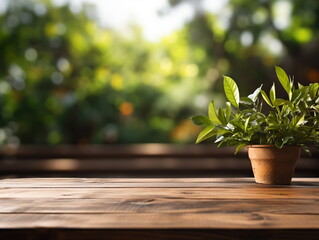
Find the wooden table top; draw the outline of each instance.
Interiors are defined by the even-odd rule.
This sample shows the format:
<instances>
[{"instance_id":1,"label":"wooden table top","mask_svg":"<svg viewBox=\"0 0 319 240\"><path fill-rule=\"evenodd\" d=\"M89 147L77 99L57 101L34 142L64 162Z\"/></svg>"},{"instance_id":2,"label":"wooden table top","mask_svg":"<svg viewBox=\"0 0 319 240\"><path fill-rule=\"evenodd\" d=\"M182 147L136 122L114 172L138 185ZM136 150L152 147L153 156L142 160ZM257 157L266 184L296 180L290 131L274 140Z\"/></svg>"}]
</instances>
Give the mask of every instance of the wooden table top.
<instances>
[{"instance_id":1,"label":"wooden table top","mask_svg":"<svg viewBox=\"0 0 319 240\"><path fill-rule=\"evenodd\" d=\"M131 231L131 238L122 237L113 239L132 239L133 233L144 230L150 230L157 232L151 239L156 239L155 235L161 230L165 230L171 238L164 239L179 239L169 231L188 233L182 239L205 239L198 237L204 232L206 237L211 233L224 231L223 236L227 233L238 237L234 231L240 230L254 233L271 231L273 238L265 238L264 232L257 239L276 239L274 233L287 234L292 233L289 239L297 239L299 233L306 239L319 239L319 178L295 178L290 186L273 186L257 184L250 178L111 178L23 178L19 179L0 179L0 234L11 234L13 230L19 229L25 231L44 229L50 230L59 229L60 235L55 239L71 239L61 237L61 230L85 231L96 230L123 234L124 230ZM192 232L196 232L198 238L189 238ZM76 239L82 239L80 233ZM149 239L140 236L139 239ZM245 239L251 239L246 235Z\"/></svg>"}]
</instances>

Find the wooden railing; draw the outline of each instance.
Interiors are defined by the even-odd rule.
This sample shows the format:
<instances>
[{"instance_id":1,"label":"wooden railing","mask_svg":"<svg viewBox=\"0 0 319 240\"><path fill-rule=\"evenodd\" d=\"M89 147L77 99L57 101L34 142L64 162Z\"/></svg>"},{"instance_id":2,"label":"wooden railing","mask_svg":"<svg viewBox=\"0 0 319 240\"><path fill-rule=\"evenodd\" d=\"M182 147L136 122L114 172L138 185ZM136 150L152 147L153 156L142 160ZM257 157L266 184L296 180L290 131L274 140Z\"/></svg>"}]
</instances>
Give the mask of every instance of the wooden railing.
<instances>
[{"instance_id":1,"label":"wooden railing","mask_svg":"<svg viewBox=\"0 0 319 240\"><path fill-rule=\"evenodd\" d=\"M154 176L158 177L177 176L193 177L236 176L252 176L251 167L245 149L235 156L233 148L221 148L219 149L212 145L197 145L193 144L187 145L157 144L133 144L129 145L83 145L77 146L73 145L53 146L21 146L17 148L3 147L0 150L0 175L25 176L98 176L109 177L120 176L149 177ZM319 177L319 153L315 151L312 157L307 156L303 154L297 165L295 176L300 176Z\"/></svg>"}]
</instances>

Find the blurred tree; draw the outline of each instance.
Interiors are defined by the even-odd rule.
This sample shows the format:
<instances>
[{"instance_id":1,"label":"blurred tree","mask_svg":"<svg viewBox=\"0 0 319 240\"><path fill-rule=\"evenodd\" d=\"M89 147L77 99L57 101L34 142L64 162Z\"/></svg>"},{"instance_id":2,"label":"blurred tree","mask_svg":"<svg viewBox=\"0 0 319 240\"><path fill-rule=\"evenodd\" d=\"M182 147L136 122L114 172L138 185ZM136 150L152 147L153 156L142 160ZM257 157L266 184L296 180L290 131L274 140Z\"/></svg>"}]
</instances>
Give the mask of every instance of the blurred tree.
<instances>
[{"instance_id":1,"label":"blurred tree","mask_svg":"<svg viewBox=\"0 0 319 240\"><path fill-rule=\"evenodd\" d=\"M169 0L173 9L182 4L191 4L195 10L194 18L188 24L188 30L190 41L206 49L212 60L211 66L219 73L230 75L239 82L240 87L248 93L258 85L262 84L269 86L275 77L272 65L279 65L285 68L289 74L293 75L302 83L319 82L319 65L316 57L319 50L318 32L319 28L319 2L315 0L304 1L300 0L293 1L281 0L261 0L257 1L241 0L234 0L222 1L224 5L219 12L213 14L206 11L203 6L204 1L188 0ZM215 90L221 90L221 84L217 84ZM215 3L211 0L206 6Z\"/></svg>"},{"instance_id":2,"label":"blurred tree","mask_svg":"<svg viewBox=\"0 0 319 240\"><path fill-rule=\"evenodd\" d=\"M103 28L97 24L94 6L85 5L79 13L72 12L68 5L58 7L53 5L51 1L30 0L26 1L8 1L8 8L0 17L1 26L0 31L0 101L1 105L0 134L0 142L12 144L63 144L157 142L193 141L193 135L182 136L174 131L193 111L196 105L193 100L198 93L204 91L204 86L196 86L197 78L203 78L205 68L200 75L197 63L206 63L205 53L199 48L196 57L184 40L185 32L175 33L156 44L146 42L143 38L140 29L133 25L131 37L125 37L112 30ZM194 132L192 125L183 130Z\"/></svg>"},{"instance_id":3,"label":"blurred tree","mask_svg":"<svg viewBox=\"0 0 319 240\"><path fill-rule=\"evenodd\" d=\"M273 67L278 64L303 83L319 81L319 64L316 59L319 48L318 36L319 24L319 2L315 0L302 1L272 0L251 1L247 0L230 0L218 1L224 5L217 11L211 12L206 10L207 4L216 4L216 1L192 0L170 0L172 11L181 4L191 4L194 10L194 18L179 30L170 34L157 43L146 42L138 26L131 26L131 35L122 35L117 31L101 27L97 22L94 6L86 4L79 12L72 12L68 5L56 6L49 0L16 0L8 1L8 7L0 16L0 101L1 105L0 120L0 143L19 144L69 144L105 143L163 142L193 142L198 130L188 120L191 115L200 112L204 113L208 102L212 97L221 99L223 97L221 75L229 75L236 79L243 93L248 94L259 85L264 84L267 88L275 77Z\"/></svg>"}]
</instances>

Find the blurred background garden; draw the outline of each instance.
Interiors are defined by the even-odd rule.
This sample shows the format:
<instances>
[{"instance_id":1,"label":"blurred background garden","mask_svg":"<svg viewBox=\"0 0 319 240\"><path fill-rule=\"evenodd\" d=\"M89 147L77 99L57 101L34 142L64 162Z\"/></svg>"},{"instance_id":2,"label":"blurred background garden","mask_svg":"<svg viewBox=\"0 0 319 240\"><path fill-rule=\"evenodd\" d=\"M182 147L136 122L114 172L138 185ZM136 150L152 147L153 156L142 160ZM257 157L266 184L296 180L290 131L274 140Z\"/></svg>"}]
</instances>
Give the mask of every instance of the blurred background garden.
<instances>
[{"instance_id":1,"label":"blurred background garden","mask_svg":"<svg viewBox=\"0 0 319 240\"><path fill-rule=\"evenodd\" d=\"M61 144L112 144L135 143L193 143L200 129L191 123L190 117L197 114L206 114L206 107L211 98L223 100L222 75L228 75L235 79L244 94L248 94L262 83L266 87L275 80L274 65L281 66L300 83L319 82L319 1L315 0L260 0L256 1L242 0L96 0L0 0L0 144L16 146L22 144L52 145Z\"/></svg>"}]
</instances>

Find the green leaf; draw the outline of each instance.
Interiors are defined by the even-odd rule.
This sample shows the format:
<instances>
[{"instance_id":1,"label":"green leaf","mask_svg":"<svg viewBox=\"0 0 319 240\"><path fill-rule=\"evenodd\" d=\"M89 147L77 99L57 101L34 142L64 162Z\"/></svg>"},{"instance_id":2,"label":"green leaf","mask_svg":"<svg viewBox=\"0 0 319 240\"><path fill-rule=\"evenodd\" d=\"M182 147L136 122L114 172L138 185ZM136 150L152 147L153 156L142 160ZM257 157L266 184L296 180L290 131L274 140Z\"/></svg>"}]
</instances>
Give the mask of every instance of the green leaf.
<instances>
[{"instance_id":1,"label":"green leaf","mask_svg":"<svg viewBox=\"0 0 319 240\"><path fill-rule=\"evenodd\" d=\"M301 99L303 94L302 94L304 91L305 87L303 87L294 91L291 98L291 102L296 103L298 103L300 99Z\"/></svg>"},{"instance_id":2,"label":"green leaf","mask_svg":"<svg viewBox=\"0 0 319 240\"><path fill-rule=\"evenodd\" d=\"M313 83L309 85L309 92L311 99L316 99L314 98L319 97L317 96L318 94L319 84L317 83Z\"/></svg>"},{"instance_id":3,"label":"green leaf","mask_svg":"<svg viewBox=\"0 0 319 240\"><path fill-rule=\"evenodd\" d=\"M254 103L256 101L261 90L263 85L260 86L260 87L256 89L253 93L248 96L248 98L252 100Z\"/></svg>"},{"instance_id":4,"label":"green leaf","mask_svg":"<svg viewBox=\"0 0 319 240\"><path fill-rule=\"evenodd\" d=\"M255 103L248 97L241 97L240 100L241 105L242 103L245 104L253 105Z\"/></svg>"},{"instance_id":5,"label":"green leaf","mask_svg":"<svg viewBox=\"0 0 319 240\"><path fill-rule=\"evenodd\" d=\"M289 101L288 100L280 99L275 99L274 103L272 103L276 106L280 106L285 104L289 104Z\"/></svg>"},{"instance_id":6,"label":"green leaf","mask_svg":"<svg viewBox=\"0 0 319 240\"><path fill-rule=\"evenodd\" d=\"M217 138L214 143L218 143L224 140L225 137L223 136L221 136Z\"/></svg>"},{"instance_id":7,"label":"green leaf","mask_svg":"<svg viewBox=\"0 0 319 240\"><path fill-rule=\"evenodd\" d=\"M246 107L248 108L252 108L254 107L254 103L250 98L246 97L241 97L240 99L240 103L241 105Z\"/></svg>"},{"instance_id":8,"label":"green leaf","mask_svg":"<svg viewBox=\"0 0 319 240\"><path fill-rule=\"evenodd\" d=\"M307 100L309 96L310 87L309 86L305 86L301 88L294 91L292 95L291 102L295 104L296 105L300 103L303 104L307 104Z\"/></svg>"},{"instance_id":9,"label":"green leaf","mask_svg":"<svg viewBox=\"0 0 319 240\"><path fill-rule=\"evenodd\" d=\"M216 131L213 131L215 127L216 126L211 125L213 126L208 126L205 128L200 132L196 141L196 143L199 143L215 135L216 135Z\"/></svg>"},{"instance_id":10,"label":"green leaf","mask_svg":"<svg viewBox=\"0 0 319 240\"><path fill-rule=\"evenodd\" d=\"M229 77L225 76L224 77L224 88L225 94L230 103L236 108L240 107L239 106L240 96L239 92L238 87L235 81Z\"/></svg>"},{"instance_id":11,"label":"green leaf","mask_svg":"<svg viewBox=\"0 0 319 240\"><path fill-rule=\"evenodd\" d=\"M245 132L247 131L249 122L250 121L250 117L246 119L245 122L244 128Z\"/></svg>"},{"instance_id":12,"label":"green leaf","mask_svg":"<svg viewBox=\"0 0 319 240\"><path fill-rule=\"evenodd\" d=\"M275 104L276 96L275 85L274 82L270 90L270 95L269 93L270 99L272 104L275 105L274 102Z\"/></svg>"},{"instance_id":13,"label":"green leaf","mask_svg":"<svg viewBox=\"0 0 319 240\"><path fill-rule=\"evenodd\" d=\"M293 118L290 123L290 127L293 128L297 125L298 119L297 115L296 117Z\"/></svg>"},{"instance_id":14,"label":"green leaf","mask_svg":"<svg viewBox=\"0 0 319 240\"><path fill-rule=\"evenodd\" d=\"M302 125L303 123L304 125L305 119L305 115L300 116L302 117L297 118L297 120L295 126L299 126L298 127Z\"/></svg>"},{"instance_id":15,"label":"green leaf","mask_svg":"<svg viewBox=\"0 0 319 240\"><path fill-rule=\"evenodd\" d=\"M227 126L227 130L228 129L231 131L233 131L235 128L233 124L231 123L227 123L226 128Z\"/></svg>"},{"instance_id":16,"label":"green leaf","mask_svg":"<svg viewBox=\"0 0 319 240\"><path fill-rule=\"evenodd\" d=\"M218 117L222 124L225 125L227 124L226 115L225 117L226 110L222 108L221 107L218 111Z\"/></svg>"},{"instance_id":17,"label":"green leaf","mask_svg":"<svg viewBox=\"0 0 319 240\"><path fill-rule=\"evenodd\" d=\"M227 133L230 133L232 131L221 128L215 128L214 132L215 130L217 133L216 132L217 136L221 136Z\"/></svg>"},{"instance_id":18,"label":"green leaf","mask_svg":"<svg viewBox=\"0 0 319 240\"><path fill-rule=\"evenodd\" d=\"M283 140L279 139L276 139L274 144L275 144L276 147L280 149L282 148L284 144Z\"/></svg>"},{"instance_id":19,"label":"green leaf","mask_svg":"<svg viewBox=\"0 0 319 240\"><path fill-rule=\"evenodd\" d=\"M300 83L298 81L298 89L303 88L301 87L305 87Z\"/></svg>"},{"instance_id":20,"label":"green leaf","mask_svg":"<svg viewBox=\"0 0 319 240\"><path fill-rule=\"evenodd\" d=\"M290 78L289 76L290 85L290 89L291 93L294 91L295 87L294 88L294 83L293 78ZM292 95L288 96L291 97L291 96Z\"/></svg>"},{"instance_id":21,"label":"green leaf","mask_svg":"<svg viewBox=\"0 0 319 240\"><path fill-rule=\"evenodd\" d=\"M221 124L221 122L218 117L217 115L215 106L214 101L211 101L209 105L208 110L209 119L213 122L217 124Z\"/></svg>"},{"instance_id":22,"label":"green leaf","mask_svg":"<svg viewBox=\"0 0 319 240\"><path fill-rule=\"evenodd\" d=\"M291 94L292 94L291 88L290 81L286 73L281 67L275 66L276 74L281 84L287 93L289 97L289 99L291 98Z\"/></svg>"},{"instance_id":23,"label":"green leaf","mask_svg":"<svg viewBox=\"0 0 319 240\"><path fill-rule=\"evenodd\" d=\"M271 102L266 93L262 90L260 91L264 100L269 106L274 107Z\"/></svg>"},{"instance_id":24,"label":"green leaf","mask_svg":"<svg viewBox=\"0 0 319 240\"><path fill-rule=\"evenodd\" d=\"M198 115L196 116L195 116L191 118L192 122L196 125L202 125L207 126L212 125L212 121L207 117L202 115Z\"/></svg>"},{"instance_id":25,"label":"green leaf","mask_svg":"<svg viewBox=\"0 0 319 240\"><path fill-rule=\"evenodd\" d=\"M300 145L302 149L308 156L312 156L312 154L308 146L307 146L303 144Z\"/></svg>"},{"instance_id":26,"label":"green leaf","mask_svg":"<svg viewBox=\"0 0 319 240\"><path fill-rule=\"evenodd\" d=\"M289 140L294 139L290 136L287 136L283 138L282 141L282 146L284 146Z\"/></svg>"},{"instance_id":27,"label":"green leaf","mask_svg":"<svg viewBox=\"0 0 319 240\"><path fill-rule=\"evenodd\" d=\"M240 150L246 146L248 145L244 143L241 144L239 144L236 149L235 152L236 155Z\"/></svg>"},{"instance_id":28,"label":"green leaf","mask_svg":"<svg viewBox=\"0 0 319 240\"><path fill-rule=\"evenodd\" d=\"M239 119L234 119L229 123L232 125L237 127L239 131L240 130L245 131L245 129L244 125L243 125L241 120Z\"/></svg>"},{"instance_id":29,"label":"green leaf","mask_svg":"<svg viewBox=\"0 0 319 240\"><path fill-rule=\"evenodd\" d=\"M226 102L226 120L228 123L231 115L231 103L230 102Z\"/></svg>"}]
</instances>

